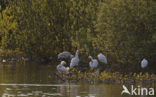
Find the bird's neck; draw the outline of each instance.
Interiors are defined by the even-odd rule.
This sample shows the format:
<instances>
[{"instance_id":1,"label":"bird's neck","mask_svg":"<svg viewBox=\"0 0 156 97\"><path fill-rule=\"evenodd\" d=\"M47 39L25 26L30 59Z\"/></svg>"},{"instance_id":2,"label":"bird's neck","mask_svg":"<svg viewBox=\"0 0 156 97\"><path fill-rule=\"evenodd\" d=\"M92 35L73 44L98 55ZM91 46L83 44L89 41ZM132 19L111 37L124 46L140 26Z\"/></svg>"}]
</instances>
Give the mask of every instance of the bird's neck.
<instances>
[{"instance_id":1,"label":"bird's neck","mask_svg":"<svg viewBox=\"0 0 156 97\"><path fill-rule=\"evenodd\" d=\"M93 58L91 57L90 58L93 62Z\"/></svg>"},{"instance_id":2,"label":"bird's neck","mask_svg":"<svg viewBox=\"0 0 156 97\"><path fill-rule=\"evenodd\" d=\"M78 53L76 51L75 56L76 57L78 57Z\"/></svg>"},{"instance_id":3,"label":"bird's neck","mask_svg":"<svg viewBox=\"0 0 156 97\"><path fill-rule=\"evenodd\" d=\"M78 58L78 54L77 54L74 56Z\"/></svg>"}]
</instances>

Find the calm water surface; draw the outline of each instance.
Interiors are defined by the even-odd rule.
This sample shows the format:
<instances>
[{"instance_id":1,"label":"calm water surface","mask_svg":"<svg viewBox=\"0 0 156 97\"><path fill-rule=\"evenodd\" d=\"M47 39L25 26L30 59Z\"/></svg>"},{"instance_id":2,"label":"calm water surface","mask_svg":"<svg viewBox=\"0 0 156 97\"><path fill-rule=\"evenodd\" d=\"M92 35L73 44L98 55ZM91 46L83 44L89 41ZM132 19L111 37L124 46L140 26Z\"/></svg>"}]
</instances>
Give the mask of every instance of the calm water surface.
<instances>
[{"instance_id":1,"label":"calm water surface","mask_svg":"<svg viewBox=\"0 0 156 97\"><path fill-rule=\"evenodd\" d=\"M150 96L135 96L125 95L121 95L122 87L122 85L117 85L97 84L93 85L86 83L74 83L62 82L56 77L54 73L56 69L55 63L48 66L46 65L40 65L32 63L26 63L28 64L20 63L22 64L17 63L11 64L2 64L1 62L0 67L0 97L2 96L3 97L152 97ZM149 87L154 87L154 85L153 85Z\"/></svg>"}]
</instances>

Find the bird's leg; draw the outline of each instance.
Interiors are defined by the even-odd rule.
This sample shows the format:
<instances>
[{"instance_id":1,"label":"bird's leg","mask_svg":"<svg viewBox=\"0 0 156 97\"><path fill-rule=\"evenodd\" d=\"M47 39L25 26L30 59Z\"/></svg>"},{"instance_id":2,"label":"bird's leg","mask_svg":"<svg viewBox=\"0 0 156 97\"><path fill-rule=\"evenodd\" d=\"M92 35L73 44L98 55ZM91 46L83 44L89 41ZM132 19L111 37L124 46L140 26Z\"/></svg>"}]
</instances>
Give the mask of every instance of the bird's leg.
<instances>
[{"instance_id":1,"label":"bird's leg","mask_svg":"<svg viewBox=\"0 0 156 97\"><path fill-rule=\"evenodd\" d=\"M61 75L63 79L63 72L61 72Z\"/></svg>"},{"instance_id":2,"label":"bird's leg","mask_svg":"<svg viewBox=\"0 0 156 97\"><path fill-rule=\"evenodd\" d=\"M69 70L68 76L68 80L72 79L71 78L71 74Z\"/></svg>"}]
</instances>

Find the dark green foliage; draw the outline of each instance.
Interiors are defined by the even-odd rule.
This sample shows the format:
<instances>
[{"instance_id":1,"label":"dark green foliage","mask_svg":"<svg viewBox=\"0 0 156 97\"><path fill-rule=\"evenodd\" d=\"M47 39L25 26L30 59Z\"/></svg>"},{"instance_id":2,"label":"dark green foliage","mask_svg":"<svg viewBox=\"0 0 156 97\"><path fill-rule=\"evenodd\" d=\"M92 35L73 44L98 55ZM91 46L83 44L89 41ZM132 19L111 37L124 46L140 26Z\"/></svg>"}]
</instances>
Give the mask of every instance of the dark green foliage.
<instances>
[{"instance_id":1,"label":"dark green foliage","mask_svg":"<svg viewBox=\"0 0 156 97\"><path fill-rule=\"evenodd\" d=\"M14 50L18 49L34 59L35 58L43 59L47 60L50 58L55 59L57 58L57 54L65 50L70 51L74 54L75 50L78 49L80 50L80 58L82 62L87 60L84 60L89 54L95 57L100 52L104 53L108 57L108 61L111 69L117 71L141 71L140 64L141 60L145 57L149 62L149 66L146 70L154 70L155 66L154 67L156 56L156 33L154 32L155 28L155 17L154 19L155 12L154 8L155 4L155 0L90 0L92 1L84 0L20 0L2 0L0 3L1 14L0 15L0 29L1 43L0 41L1 48Z\"/></svg>"},{"instance_id":2,"label":"dark green foliage","mask_svg":"<svg viewBox=\"0 0 156 97\"><path fill-rule=\"evenodd\" d=\"M100 10L97 15L98 17L96 26L97 36L94 41L95 49L99 50L103 52L108 56L109 60L113 65L111 65L113 69L115 69L127 72L128 71L137 71L142 68L140 68L140 63L143 58L147 58L149 61L149 69L151 66L151 69L155 67L155 63L153 59L154 59L156 55L155 50L156 52L155 46L156 42L154 36L155 38L156 33L154 30L154 25L155 19L154 15L155 13L154 8L155 2L151 0L109 0L101 4L99 8Z\"/></svg>"}]
</instances>

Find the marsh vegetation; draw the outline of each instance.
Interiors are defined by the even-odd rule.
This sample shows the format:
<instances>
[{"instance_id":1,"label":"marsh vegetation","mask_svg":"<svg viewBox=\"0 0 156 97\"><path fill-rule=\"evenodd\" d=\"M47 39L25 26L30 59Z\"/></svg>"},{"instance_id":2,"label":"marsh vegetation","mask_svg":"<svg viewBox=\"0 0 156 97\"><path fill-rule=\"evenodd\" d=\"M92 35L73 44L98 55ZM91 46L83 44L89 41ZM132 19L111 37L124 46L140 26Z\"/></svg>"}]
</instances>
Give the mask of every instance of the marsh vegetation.
<instances>
[{"instance_id":1,"label":"marsh vegetation","mask_svg":"<svg viewBox=\"0 0 156 97\"><path fill-rule=\"evenodd\" d=\"M0 3L0 59L5 69L5 63L10 60L18 61L22 59L22 61L28 60L32 62L36 62L44 64L50 64L54 68L61 62L57 60L57 56L60 52L67 51L74 55L75 52L78 48L79 52L79 68L76 72L76 76L75 74L70 75L68 79L85 80L89 81L115 83L113 82L125 83L130 81L135 82L151 83L155 82L156 78L155 76L156 70L155 71L156 65L156 38L155 25L156 19L154 16L156 12L154 9L156 2L155 0L90 0L92 1L84 0L25 0L1 0ZM107 57L108 65L105 69L100 75L96 75L88 70L89 66L89 61L88 56L93 56L91 57L96 58L98 53L103 53ZM148 60L148 65L145 69L141 68L140 64L144 57ZM1 76L5 75L2 72L0 75ZM3 80L2 82L8 82ZM55 71L53 68L52 71ZM82 68L86 68L82 70Z\"/></svg>"}]
</instances>

